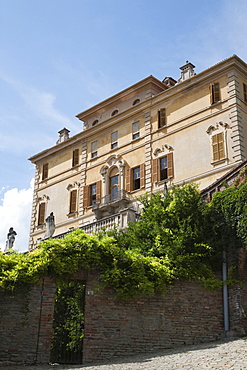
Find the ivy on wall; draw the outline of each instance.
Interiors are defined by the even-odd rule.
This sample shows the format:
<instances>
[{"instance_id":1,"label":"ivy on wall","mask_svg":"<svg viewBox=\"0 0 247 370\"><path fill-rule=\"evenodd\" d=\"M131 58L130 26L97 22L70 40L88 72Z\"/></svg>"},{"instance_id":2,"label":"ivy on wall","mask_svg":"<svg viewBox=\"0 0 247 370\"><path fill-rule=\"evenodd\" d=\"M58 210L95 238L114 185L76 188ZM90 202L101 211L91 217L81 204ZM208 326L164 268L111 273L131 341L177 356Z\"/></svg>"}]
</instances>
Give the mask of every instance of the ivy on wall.
<instances>
[{"instance_id":1,"label":"ivy on wall","mask_svg":"<svg viewBox=\"0 0 247 370\"><path fill-rule=\"evenodd\" d=\"M108 232L101 232L96 235L88 235L78 229L69 234L63 239L51 239L43 242L38 248L31 252L18 254L8 254L0 253L0 289L11 291L21 284L32 284L38 282L43 276L50 276L55 279L58 284L74 276L81 267L88 269L98 268L100 272L100 279L103 286L109 286L115 289L117 296L124 298L132 297L137 294L152 295L158 290L164 291L167 285L178 279L195 280L201 283L209 289L221 286L221 281L215 277L214 271L220 267L223 249L234 255L237 249L245 245L247 241L247 182L237 185L215 194L211 203L205 205L196 186L192 184L179 187L174 187L166 194L154 194L142 197L143 209L139 222L130 224L126 230L115 230Z\"/></svg>"}]
</instances>

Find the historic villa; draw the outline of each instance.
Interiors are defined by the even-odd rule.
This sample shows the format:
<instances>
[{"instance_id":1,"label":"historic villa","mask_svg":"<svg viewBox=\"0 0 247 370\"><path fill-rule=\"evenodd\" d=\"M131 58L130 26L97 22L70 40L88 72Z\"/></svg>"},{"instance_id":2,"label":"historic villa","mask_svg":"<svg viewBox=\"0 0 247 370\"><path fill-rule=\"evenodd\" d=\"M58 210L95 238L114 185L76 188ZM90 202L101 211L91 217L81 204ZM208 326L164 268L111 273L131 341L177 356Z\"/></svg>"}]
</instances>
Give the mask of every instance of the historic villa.
<instances>
[{"instance_id":1,"label":"historic villa","mask_svg":"<svg viewBox=\"0 0 247 370\"><path fill-rule=\"evenodd\" d=\"M145 192L156 192L170 186L171 183L178 184L192 182L198 183L201 189L207 187L247 158L247 64L234 54L233 56L197 74L193 63L187 62L181 68L181 76L177 81L170 77L166 77L161 81L152 76L146 78L79 114L77 118L82 121L83 130L73 137L69 137L69 129L63 128L60 132L56 145L29 158L36 166L35 184L30 235L30 249L34 249L38 242L47 236L45 221L52 212L55 218L55 228L51 235L57 236L69 232L75 228L82 228L88 233L104 228L111 228L115 224L123 227L130 221L134 221L140 212L137 198Z\"/></svg>"}]
</instances>

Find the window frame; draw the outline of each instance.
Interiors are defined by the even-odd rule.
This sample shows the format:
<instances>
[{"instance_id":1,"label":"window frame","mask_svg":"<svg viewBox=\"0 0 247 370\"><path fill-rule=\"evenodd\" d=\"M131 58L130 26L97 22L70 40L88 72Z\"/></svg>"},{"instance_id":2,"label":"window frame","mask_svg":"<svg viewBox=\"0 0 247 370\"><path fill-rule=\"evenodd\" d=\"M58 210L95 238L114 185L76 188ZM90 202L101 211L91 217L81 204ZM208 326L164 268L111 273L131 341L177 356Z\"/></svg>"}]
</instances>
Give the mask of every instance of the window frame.
<instances>
[{"instance_id":1,"label":"window frame","mask_svg":"<svg viewBox=\"0 0 247 370\"><path fill-rule=\"evenodd\" d=\"M75 149L74 151L73 149L72 163L72 167L74 167L78 165L79 163L79 149Z\"/></svg>"},{"instance_id":2,"label":"window frame","mask_svg":"<svg viewBox=\"0 0 247 370\"><path fill-rule=\"evenodd\" d=\"M141 166L137 166L132 169L132 189L133 191L141 189ZM137 176L135 178L135 171Z\"/></svg>"},{"instance_id":3,"label":"window frame","mask_svg":"<svg viewBox=\"0 0 247 370\"><path fill-rule=\"evenodd\" d=\"M37 226L41 226L45 224L45 216L46 208L46 204L45 202L41 202L42 203L39 203L38 217L38 221Z\"/></svg>"},{"instance_id":4,"label":"window frame","mask_svg":"<svg viewBox=\"0 0 247 370\"><path fill-rule=\"evenodd\" d=\"M158 110L158 129L163 128L165 125L166 127L166 108L162 108Z\"/></svg>"},{"instance_id":5,"label":"window frame","mask_svg":"<svg viewBox=\"0 0 247 370\"><path fill-rule=\"evenodd\" d=\"M244 102L247 103L247 84L245 83L243 83L243 94Z\"/></svg>"},{"instance_id":6,"label":"window frame","mask_svg":"<svg viewBox=\"0 0 247 370\"><path fill-rule=\"evenodd\" d=\"M116 108L111 114L112 117L118 114L119 112L118 108L117 110Z\"/></svg>"},{"instance_id":7,"label":"window frame","mask_svg":"<svg viewBox=\"0 0 247 370\"><path fill-rule=\"evenodd\" d=\"M164 156L159 158L159 181L164 181L168 179L168 156ZM164 162L162 165L163 160Z\"/></svg>"},{"instance_id":8,"label":"window frame","mask_svg":"<svg viewBox=\"0 0 247 370\"><path fill-rule=\"evenodd\" d=\"M138 140L136 139L140 138L140 123L141 122L137 121L133 123L132 124L132 140ZM138 126L136 127L136 129L134 125Z\"/></svg>"},{"instance_id":9,"label":"window frame","mask_svg":"<svg viewBox=\"0 0 247 370\"><path fill-rule=\"evenodd\" d=\"M213 162L215 162L220 161L225 159L226 158L225 145L225 141L224 132L220 132L213 135L212 136L212 144Z\"/></svg>"},{"instance_id":10,"label":"window frame","mask_svg":"<svg viewBox=\"0 0 247 370\"><path fill-rule=\"evenodd\" d=\"M115 131L111 133L111 149L115 149L118 148L118 131Z\"/></svg>"},{"instance_id":11,"label":"window frame","mask_svg":"<svg viewBox=\"0 0 247 370\"><path fill-rule=\"evenodd\" d=\"M217 103L221 101L220 82L216 82L211 85L211 103L212 105Z\"/></svg>"},{"instance_id":12,"label":"window frame","mask_svg":"<svg viewBox=\"0 0 247 370\"><path fill-rule=\"evenodd\" d=\"M70 197L69 210L69 214L73 214L77 212L77 193L78 193L77 189L72 189L70 192Z\"/></svg>"},{"instance_id":13,"label":"window frame","mask_svg":"<svg viewBox=\"0 0 247 370\"><path fill-rule=\"evenodd\" d=\"M89 185L89 206L92 206L93 205L93 201L97 199L97 183L96 183ZM94 188L94 192L93 190Z\"/></svg>"},{"instance_id":14,"label":"window frame","mask_svg":"<svg viewBox=\"0 0 247 370\"><path fill-rule=\"evenodd\" d=\"M97 157L98 157L98 140L94 140L96 141L91 142L91 159L93 159Z\"/></svg>"},{"instance_id":15,"label":"window frame","mask_svg":"<svg viewBox=\"0 0 247 370\"><path fill-rule=\"evenodd\" d=\"M48 172L49 168L48 167L48 163L44 163L46 164L43 164L42 171L42 180L46 180L48 177Z\"/></svg>"},{"instance_id":16,"label":"window frame","mask_svg":"<svg viewBox=\"0 0 247 370\"><path fill-rule=\"evenodd\" d=\"M140 103L142 101L138 98L134 100L132 104L134 106Z\"/></svg>"}]
</instances>

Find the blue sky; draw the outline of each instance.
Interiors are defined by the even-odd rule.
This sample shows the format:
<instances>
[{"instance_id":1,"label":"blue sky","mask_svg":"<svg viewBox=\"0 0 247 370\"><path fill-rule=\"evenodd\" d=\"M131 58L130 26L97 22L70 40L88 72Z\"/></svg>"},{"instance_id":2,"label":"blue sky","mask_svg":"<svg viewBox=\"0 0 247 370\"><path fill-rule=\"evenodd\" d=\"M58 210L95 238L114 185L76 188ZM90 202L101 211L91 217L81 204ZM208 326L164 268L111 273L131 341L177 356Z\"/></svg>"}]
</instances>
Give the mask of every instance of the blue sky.
<instances>
[{"instance_id":1,"label":"blue sky","mask_svg":"<svg viewBox=\"0 0 247 370\"><path fill-rule=\"evenodd\" d=\"M17 232L15 246L19 251L27 249L32 195L31 181L34 175L34 166L28 161L29 157L55 144L60 129L67 127L71 132L71 136L82 130L82 125L75 115L144 78L152 74L160 80L169 75L177 80L180 76L180 67L188 60L195 65L197 73L234 54L247 61L246 37L247 33L247 0L241 0L172 0L0 0L0 221L0 248L4 248L6 237L9 227L13 226Z\"/></svg>"}]
</instances>

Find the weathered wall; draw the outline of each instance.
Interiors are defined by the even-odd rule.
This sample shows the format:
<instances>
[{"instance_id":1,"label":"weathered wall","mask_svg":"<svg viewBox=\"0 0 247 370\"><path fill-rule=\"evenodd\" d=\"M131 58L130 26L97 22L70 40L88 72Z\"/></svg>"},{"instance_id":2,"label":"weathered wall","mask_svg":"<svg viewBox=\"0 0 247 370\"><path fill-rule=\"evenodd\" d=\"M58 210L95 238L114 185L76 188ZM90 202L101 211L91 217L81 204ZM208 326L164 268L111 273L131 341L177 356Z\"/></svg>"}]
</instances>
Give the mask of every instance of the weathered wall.
<instances>
[{"instance_id":1,"label":"weathered wall","mask_svg":"<svg viewBox=\"0 0 247 370\"><path fill-rule=\"evenodd\" d=\"M86 288L85 327L84 350L84 363L107 359L142 352L152 351L165 348L169 348L178 345L218 340L223 334L223 314L222 291L210 292L193 283L187 282L178 282L170 286L164 297L159 295L149 298L132 299L127 301L118 301L114 299L113 291L109 290L99 293L94 293L95 288L93 280L97 280L97 275L90 272Z\"/></svg>"},{"instance_id":2,"label":"weathered wall","mask_svg":"<svg viewBox=\"0 0 247 370\"><path fill-rule=\"evenodd\" d=\"M22 363L23 364L44 363L48 363L50 358L50 344L52 329L54 301L55 290L55 286L50 279L45 279L38 285L32 286L30 289L24 288L12 295L0 293L0 364Z\"/></svg>"},{"instance_id":3,"label":"weathered wall","mask_svg":"<svg viewBox=\"0 0 247 370\"><path fill-rule=\"evenodd\" d=\"M216 340L224 336L222 291L210 292L192 282L177 282L171 285L164 296L159 295L122 301L116 299L114 293L111 289L97 291L98 271L90 271L87 276L83 272L76 277L86 279L87 277L85 307L85 333L83 355L83 362L87 363L100 361L122 356L168 348L180 345L212 341ZM13 296L0 293L0 364L19 363L25 364L48 363L50 359L50 349L54 306L55 286L51 280L45 278L41 284L18 292ZM247 332L247 297L246 264L245 259L241 271L245 282L244 286L229 288L229 294L230 334L243 334Z\"/></svg>"}]
</instances>

